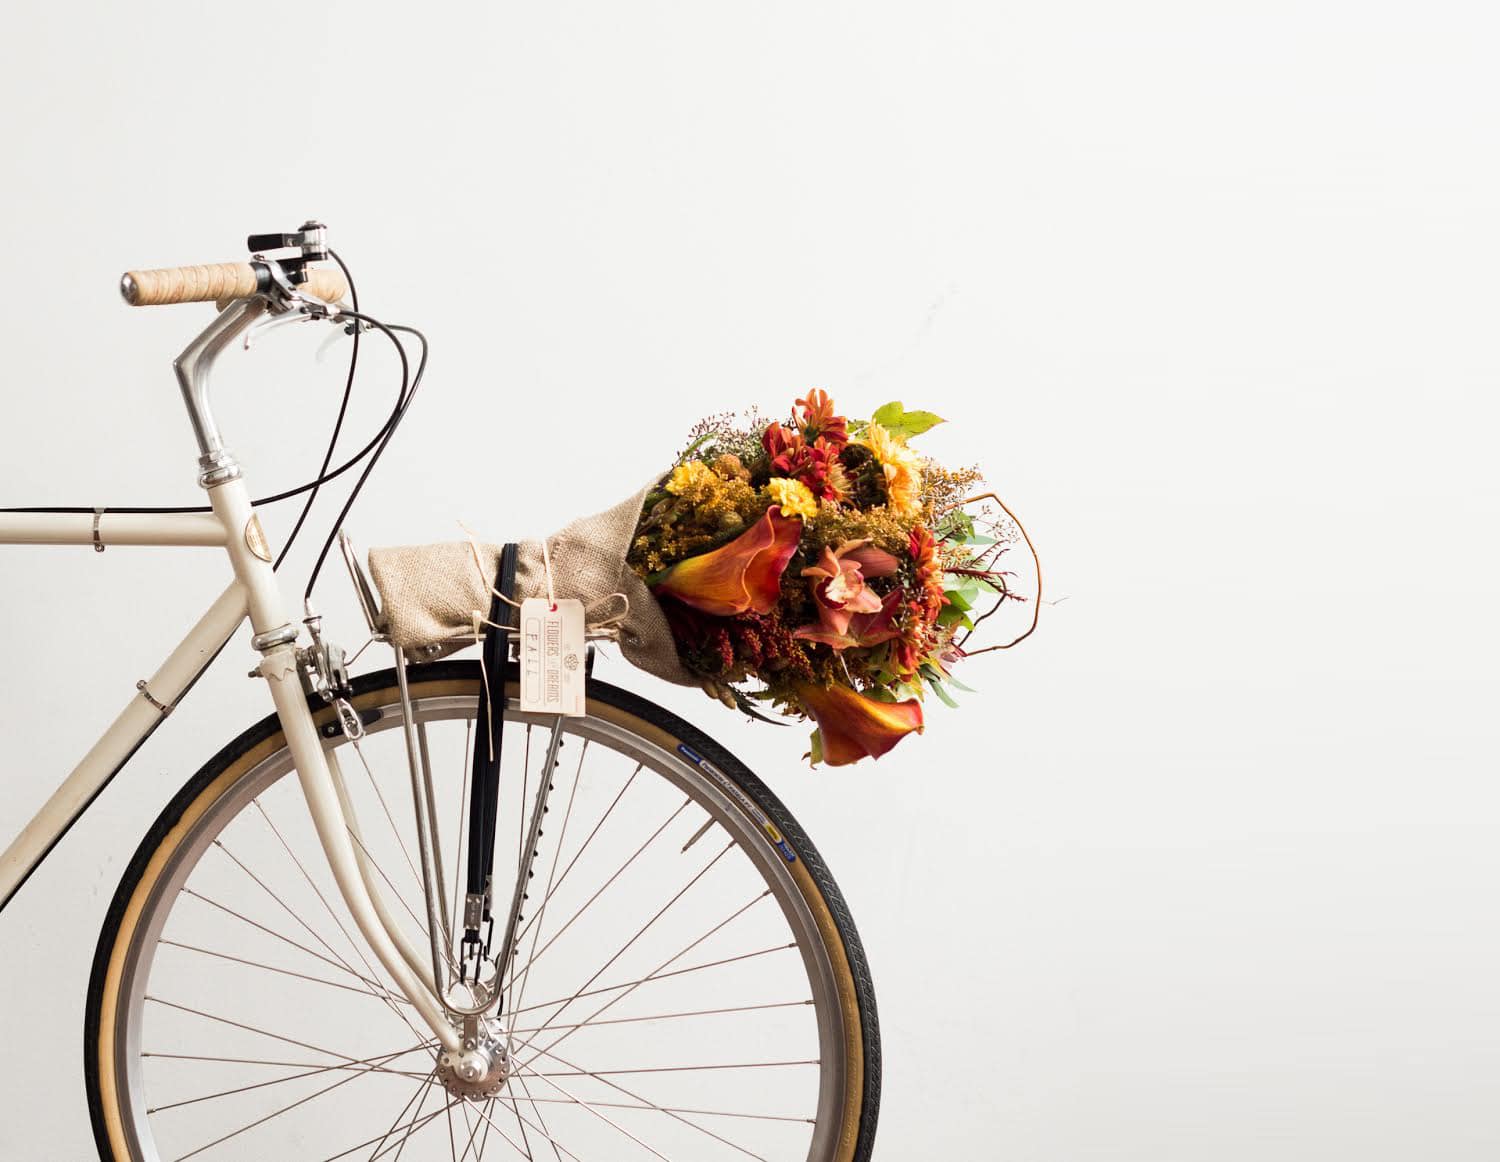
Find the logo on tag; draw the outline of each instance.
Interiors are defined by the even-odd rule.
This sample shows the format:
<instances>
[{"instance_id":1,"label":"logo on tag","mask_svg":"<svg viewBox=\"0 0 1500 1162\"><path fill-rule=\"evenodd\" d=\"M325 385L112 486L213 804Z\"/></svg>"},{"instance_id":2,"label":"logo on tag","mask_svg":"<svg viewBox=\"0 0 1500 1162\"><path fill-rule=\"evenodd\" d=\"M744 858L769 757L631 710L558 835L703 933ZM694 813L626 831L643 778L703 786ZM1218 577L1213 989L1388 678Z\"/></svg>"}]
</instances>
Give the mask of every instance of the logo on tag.
<instances>
[{"instance_id":1,"label":"logo on tag","mask_svg":"<svg viewBox=\"0 0 1500 1162\"><path fill-rule=\"evenodd\" d=\"M583 603L574 599L559 600L554 604L543 598L530 598L522 602L520 610L520 710L525 713L555 714L580 716L585 713L585 673L583 663L586 647L586 636Z\"/></svg>"}]
</instances>

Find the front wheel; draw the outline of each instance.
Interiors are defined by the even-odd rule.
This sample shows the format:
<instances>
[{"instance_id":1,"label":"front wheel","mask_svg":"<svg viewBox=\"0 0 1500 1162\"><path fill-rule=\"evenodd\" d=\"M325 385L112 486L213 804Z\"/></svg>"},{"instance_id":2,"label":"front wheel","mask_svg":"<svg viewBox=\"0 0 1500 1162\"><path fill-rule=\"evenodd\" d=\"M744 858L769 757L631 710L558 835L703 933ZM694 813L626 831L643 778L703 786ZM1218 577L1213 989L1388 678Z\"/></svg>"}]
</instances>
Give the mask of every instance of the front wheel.
<instances>
[{"instance_id":1,"label":"front wheel","mask_svg":"<svg viewBox=\"0 0 1500 1162\"><path fill-rule=\"evenodd\" d=\"M777 798L725 749L657 706L601 682L591 682L587 716L568 719L538 856L524 860L523 833L551 721L519 714L509 680L494 897L504 905L516 874L533 875L500 1020L510 1049L510 1071L492 1095L453 1091L436 1068L435 1041L362 943L334 885L274 715L246 731L205 766L163 811L125 871L98 942L86 1013L85 1070L95 1137L103 1160L521 1158L581 1162L711 1162L748 1157L773 1162L865 1162L873 1151L881 1065L875 1004L862 949L842 897L817 852ZM355 837L417 948L427 941L399 698L391 670L357 679L354 705L368 725L364 740L349 745L326 707L315 712L328 746L337 752L360 829ZM489 745L487 724L474 721L482 674L476 662L443 662L411 670L415 720L431 758L447 918L459 914L471 748Z\"/></svg>"}]
</instances>

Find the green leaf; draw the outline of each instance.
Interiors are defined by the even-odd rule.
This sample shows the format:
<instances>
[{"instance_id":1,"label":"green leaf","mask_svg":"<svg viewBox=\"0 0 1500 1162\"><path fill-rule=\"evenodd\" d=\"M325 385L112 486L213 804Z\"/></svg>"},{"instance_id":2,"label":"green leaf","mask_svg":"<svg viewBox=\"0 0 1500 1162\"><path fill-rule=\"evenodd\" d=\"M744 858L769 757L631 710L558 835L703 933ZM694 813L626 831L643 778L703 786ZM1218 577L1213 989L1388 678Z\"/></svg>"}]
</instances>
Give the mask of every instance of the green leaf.
<instances>
[{"instance_id":1,"label":"green leaf","mask_svg":"<svg viewBox=\"0 0 1500 1162\"><path fill-rule=\"evenodd\" d=\"M956 608L963 611L970 611L973 607L973 598L976 593L975 589L962 588L946 590L944 595L948 598L949 608Z\"/></svg>"},{"instance_id":2,"label":"green leaf","mask_svg":"<svg viewBox=\"0 0 1500 1162\"><path fill-rule=\"evenodd\" d=\"M929 685L932 690L944 704L954 709L959 709L959 706L955 699L947 691L944 687L944 683L937 681L930 681Z\"/></svg>"},{"instance_id":3,"label":"green leaf","mask_svg":"<svg viewBox=\"0 0 1500 1162\"><path fill-rule=\"evenodd\" d=\"M947 684L958 690L968 693L976 693L974 689L966 685L950 675L945 680Z\"/></svg>"},{"instance_id":4,"label":"green leaf","mask_svg":"<svg viewBox=\"0 0 1500 1162\"><path fill-rule=\"evenodd\" d=\"M958 533L957 539L965 543L975 536L975 524L972 516L960 509L956 509L944 516L938 526L937 531L939 537L943 539L953 538Z\"/></svg>"},{"instance_id":5,"label":"green leaf","mask_svg":"<svg viewBox=\"0 0 1500 1162\"><path fill-rule=\"evenodd\" d=\"M871 422L879 423L893 435L904 440L919 435L944 422L943 418L927 411L906 411L900 401L891 401L875 411Z\"/></svg>"},{"instance_id":6,"label":"green leaf","mask_svg":"<svg viewBox=\"0 0 1500 1162\"><path fill-rule=\"evenodd\" d=\"M967 629L974 629L974 624L968 612L953 605L948 605L940 612L937 621L938 625L945 627L960 625Z\"/></svg>"}]
</instances>

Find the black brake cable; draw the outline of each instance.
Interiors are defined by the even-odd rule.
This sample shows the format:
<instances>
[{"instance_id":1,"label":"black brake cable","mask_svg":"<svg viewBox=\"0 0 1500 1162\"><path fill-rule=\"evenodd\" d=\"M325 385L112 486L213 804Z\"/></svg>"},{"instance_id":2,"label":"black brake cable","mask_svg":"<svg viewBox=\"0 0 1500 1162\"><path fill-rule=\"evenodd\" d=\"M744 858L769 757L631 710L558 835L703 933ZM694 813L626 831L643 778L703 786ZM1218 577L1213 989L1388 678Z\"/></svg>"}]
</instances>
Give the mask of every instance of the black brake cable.
<instances>
[{"instance_id":1,"label":"black brake cable","mask_svg":"<svg viewBox=\"0 0 1500 1162\"><path fill-rule=\"evenodd\" d=\"M352 346L346 381L337 417L316 478L321 478L327 473L339 439L351 399L356 373L361 335L358 321L351 324ZM314 484L284 544L273 565L273 570L278 570L290 552L316 501L321 485ZM330 249L329 254L342 271L349 289L350 302L356 312L359 307L357 288L349 268L336 251Z\"/></svg>"},{"instance_id":2,"label":"black brake cable","mask_svg":"<svg viewBox=\"0 0 1500 1162\"><path fill-rule=\"evenodd\" d=\"M316 560L304 592L304 599L310 598L325 560L355 501L403 419L421 383L426 368L429 348L425 335L413 327L398 324L389 326L355 311L342 312L355 319L368 322L386 334L395 346L401 358L403 377L401 400L377 439L378 443L341 509ZM409 368L405 348L395 336L396 331L406 332L414 336L421 345L421 353L416 371L408 386Z\"/></svg>"},{"instance_id":3,"label":"black brake cable","mask_svg":"<svg viewBox=\"0 0 1500 1162\"><path fill-rule=\"evenodd\" d=\"M402 364L402 381L392 412L370 440L357 453L331 471L323 471L312 480L290 489L251 500L253 508L280 502L311 491L315 496L319 489L354 468L371 455L377 460L402 419L425 369L428 346L425 337L414 328L402 325L389 326L355 309L341 314L380 330L396 348ZM156 515L212 512L211 506L108 506L103 512ZM5 506L0 512L48 514L90 514L97 510L91 506ZM369 475L374 463L372 459L356 484L354 493L341 511L338 521L320 553L313 575L314 581L356 494ZM422 355L415 380L411 378L405 349L393 332L400 330L414 335L422 345ZM337 426L324 462L325 469L338 435ZM353 378L355 352L351 352L350 380L346 384L346 405L349 383ZM339 425L343 420L347 406L340 407ZM347 273L346 265L334 255L340 266ZM299 517L298 530L303 522Z\"/></svg>"}]
</instances>

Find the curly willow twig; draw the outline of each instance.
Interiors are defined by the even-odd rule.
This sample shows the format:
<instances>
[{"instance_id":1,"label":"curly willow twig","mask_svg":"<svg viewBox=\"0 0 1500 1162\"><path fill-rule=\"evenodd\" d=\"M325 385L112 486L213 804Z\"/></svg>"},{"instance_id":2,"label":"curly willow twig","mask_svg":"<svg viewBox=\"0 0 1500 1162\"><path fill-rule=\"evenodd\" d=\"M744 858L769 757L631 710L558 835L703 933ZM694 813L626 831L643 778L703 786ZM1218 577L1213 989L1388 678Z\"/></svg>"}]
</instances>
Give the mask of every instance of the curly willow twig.
<instances>
[{"instance_id":1,"label":"curly willow twig","mask_svg":"<svg viewBox=\"0 0 1500 1162\"><path fill-rule=\"evenodd\" d=\"M1016 526L1033 558L1038 586L1033 601L1033 615L1029 627L1018 636L1009 642L986 647L972 652L965 651L965 656L971 657L995 650L1009 649L1023 641L1036 630L1039 620L1042 595L1043 573L1039 555L1024 525L997 494L990 492L969 497L950 506L943 510L943 514L981 500L993 500ZM1006 591L998 600L996 608L1009 595L1007 586ZM973 634L965 634L965 641Z\"/></svg>"}]
</instances>

